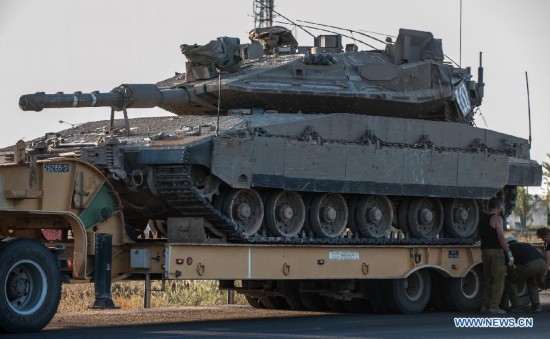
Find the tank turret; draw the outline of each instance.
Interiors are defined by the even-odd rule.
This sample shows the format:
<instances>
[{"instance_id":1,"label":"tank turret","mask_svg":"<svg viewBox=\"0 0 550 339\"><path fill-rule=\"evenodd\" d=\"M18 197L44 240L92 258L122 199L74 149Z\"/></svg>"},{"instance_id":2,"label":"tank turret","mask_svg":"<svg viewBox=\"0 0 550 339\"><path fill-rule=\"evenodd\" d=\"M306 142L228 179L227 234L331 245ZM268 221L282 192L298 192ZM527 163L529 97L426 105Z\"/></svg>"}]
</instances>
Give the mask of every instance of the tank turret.
<instances>
[{"instance_id":1,"label":"tank turret","mask_svg":"<svg viewBox=\"0 0 550 339\"><path fill-rule=\"evenodd\" d=\"M158 106L177 115L196 114L214 114L220 110L262 108L266 110L288 113L348 113L407 118L472 123L475 107L480 105L483 94L482 85L473 80L469 70L455 67L443 61L444 57L441 40L435 39L431 33L401 28L395 43L388 43L383 50L359 51L353 48L342 51L341 35L325 35L317 37L312 47L299 47L289 30L282 27L269 27L250 31L251 44L240 44L237 38L220 38L205 45L181 45L182 52L187 56L186 72L152 85L121 85L109 93L38 94L21 96L20 105L23 110L39 110L43 108L109 106L117 110L125 108L148 108ZM480 66L480 76L484 73Z\"/></svg>"}]
</instances>

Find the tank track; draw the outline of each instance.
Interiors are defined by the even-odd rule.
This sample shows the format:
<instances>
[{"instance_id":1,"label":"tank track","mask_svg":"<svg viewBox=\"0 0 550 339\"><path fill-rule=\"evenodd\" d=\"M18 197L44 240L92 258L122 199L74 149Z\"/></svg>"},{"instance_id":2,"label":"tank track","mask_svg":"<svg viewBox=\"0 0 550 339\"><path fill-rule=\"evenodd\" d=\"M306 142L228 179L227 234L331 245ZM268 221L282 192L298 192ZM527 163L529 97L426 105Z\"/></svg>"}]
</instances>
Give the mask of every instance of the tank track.
<instances>
[{"instance_id":1,"label":"tank track","mask_svg":"<svg viewBox=\"0 0 550 339\"><path fill-rule=\"evenodd\" d=\"M471 245L475 243L475 237L467 238L437 238L427 239L405 238L360 238L349 236L334 238L292 237L293 238L262 236L244 236L237 225L202 196L193 186L191 175L191 166L179 166L158 166L154 168L154 184L159 195L170 207L179 211L182 215L192 217L202 217L209 222L218 230L224 234L230 243L266 244L313 245Z\"/></svg>"}]
</instances>

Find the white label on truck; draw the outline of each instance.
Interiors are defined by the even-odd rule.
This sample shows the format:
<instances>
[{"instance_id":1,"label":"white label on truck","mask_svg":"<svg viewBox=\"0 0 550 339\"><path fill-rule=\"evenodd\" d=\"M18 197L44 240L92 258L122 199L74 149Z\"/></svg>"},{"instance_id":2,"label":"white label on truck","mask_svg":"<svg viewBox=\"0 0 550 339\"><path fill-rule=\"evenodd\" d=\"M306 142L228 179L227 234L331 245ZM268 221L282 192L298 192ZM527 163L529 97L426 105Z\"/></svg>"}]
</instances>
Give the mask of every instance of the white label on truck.
<instances>
[{"instance_id":1,"label":"white label on truck","mask_svg":"<svg viewBox=\"0 0 550 339\"><path fill-rule=\"evenodd\" d=\"M329 260L340 261L358 261L359 259L359 254L358 252L350 251L330 251L329 254Z\"/></svg>"}]
</instances>

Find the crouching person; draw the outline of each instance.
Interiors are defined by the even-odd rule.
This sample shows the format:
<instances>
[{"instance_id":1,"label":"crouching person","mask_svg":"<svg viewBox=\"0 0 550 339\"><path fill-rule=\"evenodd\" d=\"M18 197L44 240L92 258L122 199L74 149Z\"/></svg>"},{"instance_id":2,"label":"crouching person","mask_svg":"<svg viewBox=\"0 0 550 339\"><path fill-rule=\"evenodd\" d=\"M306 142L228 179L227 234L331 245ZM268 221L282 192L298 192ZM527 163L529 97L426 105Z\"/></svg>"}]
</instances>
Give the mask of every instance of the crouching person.
<instances>
[{"instance_id":1,"label":"crouching person","mask_svg":"<svg viewBox=\"0 0 550 339\"><path fill-rule=\"evenodd\" d=\"M512 237L508 237L506 240L514 259L515 266L508 266L508 272L505 283L505 291L510 300L511 306L510 312L522 312L521 303L517 289L517 283L525 282L527 286L531 305L531 311L537 313L541 312L541 308L539 294L539 285L543 280L546 274L547 264L543 256L538 250L528 243L521 243Z\"/></svg>"}]
</instances>

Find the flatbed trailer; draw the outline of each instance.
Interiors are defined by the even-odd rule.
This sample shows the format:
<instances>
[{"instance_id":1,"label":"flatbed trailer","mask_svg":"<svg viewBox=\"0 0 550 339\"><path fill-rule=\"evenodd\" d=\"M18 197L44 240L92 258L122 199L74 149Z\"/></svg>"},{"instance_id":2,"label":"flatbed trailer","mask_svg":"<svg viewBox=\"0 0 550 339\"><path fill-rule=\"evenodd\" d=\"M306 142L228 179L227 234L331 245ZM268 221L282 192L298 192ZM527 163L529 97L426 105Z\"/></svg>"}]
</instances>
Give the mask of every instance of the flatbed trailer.
<instances>
[{"instance_id":1,"label":"flatbed trailer","mask_svg":"<svg viewBox=\"0 0 550 339\"><path fill-rule=\"evenodd\" d=\"M125 225L118 194L100 171L86 162L68 158L57 158L25 162L24 144L18 143L13 162L0 165L0 327L7 332L30 332L42 330L55 314L60 299L62 282L94 282L96 286L96 303L99 295L98 307L109 307L111 281L143 279L149 289L151 279L182 280L220 280L220 287L244 294L253 307L302 309L318 311L417 313L429 308L447 310L472 311L480 307L482 282L481 251L477 245L298 245L232 244L206 239L202 242L174 242L169 239L137 239ZM191 224L202 221L198 218L178 218L171 227L181 233L192 232Z\"/></svg>"}]
</instances>

